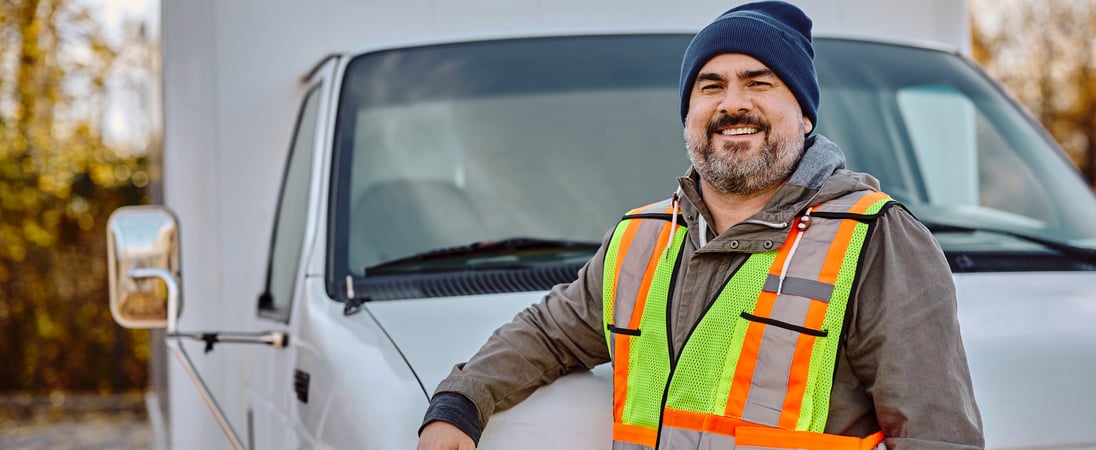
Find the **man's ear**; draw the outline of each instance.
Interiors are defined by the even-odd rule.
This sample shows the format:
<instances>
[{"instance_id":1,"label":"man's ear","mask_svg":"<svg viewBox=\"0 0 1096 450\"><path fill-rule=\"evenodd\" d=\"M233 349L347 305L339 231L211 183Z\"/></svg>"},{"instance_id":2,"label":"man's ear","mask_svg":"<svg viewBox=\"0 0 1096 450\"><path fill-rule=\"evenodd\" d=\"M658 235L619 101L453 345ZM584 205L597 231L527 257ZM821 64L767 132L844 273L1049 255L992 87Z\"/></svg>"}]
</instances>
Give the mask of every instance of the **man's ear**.
<instances>
[{"instance_id":1,"label":"man's ear","mask_svg":"<svg viewBox=\"0 0 1096 450\"><path fill-rule=\"evenodd\" d=\"M804 129L804 135L806 135L810 134L813 130L813 124L809 118L805 116L803 117Z\"/></svg>"}]
</instances>

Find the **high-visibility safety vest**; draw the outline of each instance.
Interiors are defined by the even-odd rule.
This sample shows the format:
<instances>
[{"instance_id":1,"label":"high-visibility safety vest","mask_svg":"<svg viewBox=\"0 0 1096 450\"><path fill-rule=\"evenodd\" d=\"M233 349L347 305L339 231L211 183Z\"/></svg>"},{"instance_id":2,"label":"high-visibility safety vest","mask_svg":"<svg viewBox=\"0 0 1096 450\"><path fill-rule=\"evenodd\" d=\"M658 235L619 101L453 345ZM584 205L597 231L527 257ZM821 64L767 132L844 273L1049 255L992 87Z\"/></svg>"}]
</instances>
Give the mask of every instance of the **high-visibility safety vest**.
<instances>
[{"instance_id":1,"label":"high-visibility safety vest","mask_svg":"<svg viewBox=\"0 0 1096 450\"><path fill-rule=\"evenodd\" d=\"M620 221L611 238L604 265L604 324L614 372L613 430L614 450L671 449L884 449L882 431L862 439L824 433L839 343L845 322L845 311L857 271L859 258L874 220L896 202L884 193L861 190L812 207L794 221L782 248L753 254L731 276L686 339L675 361L668 344L668 308L687 229L675 216L680 213L669 200L632 210Z\"/></svg>"}]
</instances>

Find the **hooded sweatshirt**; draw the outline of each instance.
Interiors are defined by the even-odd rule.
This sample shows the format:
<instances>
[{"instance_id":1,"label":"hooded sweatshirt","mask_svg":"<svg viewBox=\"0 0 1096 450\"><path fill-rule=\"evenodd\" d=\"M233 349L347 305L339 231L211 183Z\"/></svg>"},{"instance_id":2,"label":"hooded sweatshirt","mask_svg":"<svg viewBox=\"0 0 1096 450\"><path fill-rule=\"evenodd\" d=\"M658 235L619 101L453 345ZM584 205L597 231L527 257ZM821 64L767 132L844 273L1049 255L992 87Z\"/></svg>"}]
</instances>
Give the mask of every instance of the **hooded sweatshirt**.
<instances>
[{"instance_id":1,"label":"hooded sweatshirt","mask_svg":"<svg viewBox=\"0 0 1096 450\"><path fill-rule=\"evenodd\" d=\"M826 432L859 437L883 430L890 449L971 449L984 447L981 418L975 400L958 324L954 283L943 253L929 231L903 208L889 208L878 220L861 259L860 274L846 309L848 327L838 353ZM436 390L423 424L439 419L456 424L476 440L493 413L513 406L538 388L572 371L589 369L610 361L602 323L602 273L611 230L600 249L571 283L554 287L542 300L519 313L512 322L501 327L467 363L458 364ZM760 212L718 234L702 224L715 222L699 191L699 177L693 169L679 179L681 214L689 228L671 297L668 335L675 359L693 326L721 290L725 281L752 253L781 248L793 219L810 207L855 191L879 189L878 181L869 175L845 170L842 151L824 136L809 137L807 147L796 170Z\"/></svg>"}]
</instances>

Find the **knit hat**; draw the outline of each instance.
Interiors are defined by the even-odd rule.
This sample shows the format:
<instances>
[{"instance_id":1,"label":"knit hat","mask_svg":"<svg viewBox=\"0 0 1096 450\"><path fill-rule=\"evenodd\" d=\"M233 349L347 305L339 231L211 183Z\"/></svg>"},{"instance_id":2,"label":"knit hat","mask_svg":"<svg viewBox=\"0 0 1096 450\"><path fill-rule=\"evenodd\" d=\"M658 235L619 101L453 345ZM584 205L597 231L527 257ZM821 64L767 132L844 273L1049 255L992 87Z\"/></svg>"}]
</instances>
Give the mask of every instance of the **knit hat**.
<instances>
[{"instance_id":1,"label":"knit hat","mask_svg":"<svg viewBox=\"0 0 1096 450\"><path fill-rule=\"evenodd\" d=\"M813 62L814 53L811 35L812 21L796 6L780 1L763 1L739 6L728 11L700 31L693 39L686 50L681 67L680 90L680 112L683 125L688 111L691 91L700 68L715 56L727 53L739 53L752 56L767 66L789 87L806 116L817 129L817 109L819 101L819 88Z\"/></svg>"}]
</instances>

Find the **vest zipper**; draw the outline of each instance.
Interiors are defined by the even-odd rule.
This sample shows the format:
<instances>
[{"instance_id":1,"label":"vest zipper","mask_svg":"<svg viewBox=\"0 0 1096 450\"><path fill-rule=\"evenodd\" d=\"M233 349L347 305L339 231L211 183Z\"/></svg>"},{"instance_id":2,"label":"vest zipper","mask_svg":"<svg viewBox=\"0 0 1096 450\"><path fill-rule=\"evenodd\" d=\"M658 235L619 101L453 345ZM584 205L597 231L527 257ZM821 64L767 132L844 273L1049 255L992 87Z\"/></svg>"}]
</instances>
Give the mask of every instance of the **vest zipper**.
<instances>
[{"instance_id":1,"label":"vest zipper","mask_svg":"<svg viewBox=\"0 0 1096 450\"><path fill-rule=\"evenodd\" d=\"M661 434L663 429L664 415L669 391L678 360L680 356L695 330L717 300L719 296L740 268L744 265L745 259L733 269L709 302L692 326L681 344L682 350L676 358L673 351L672 332L672 313L673 299L679 267L684 251L684 244L675 262L675 270L671 276L669 292L670 297L667 301L666 321L667 339L670 367L664 388L659 414L658 428L656 435L655 450L659 450L661 443Z\"/></svg>"}]
</instances>

